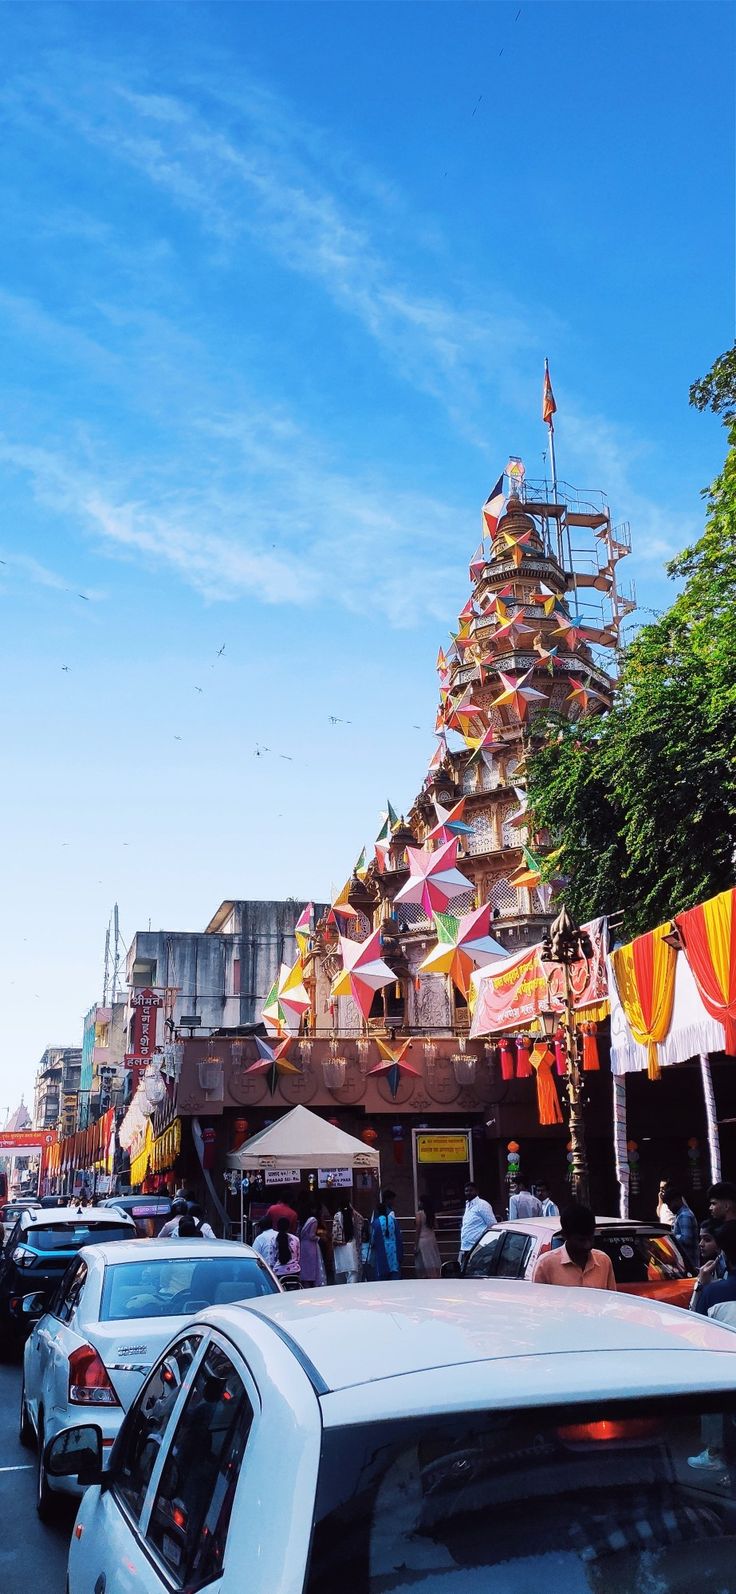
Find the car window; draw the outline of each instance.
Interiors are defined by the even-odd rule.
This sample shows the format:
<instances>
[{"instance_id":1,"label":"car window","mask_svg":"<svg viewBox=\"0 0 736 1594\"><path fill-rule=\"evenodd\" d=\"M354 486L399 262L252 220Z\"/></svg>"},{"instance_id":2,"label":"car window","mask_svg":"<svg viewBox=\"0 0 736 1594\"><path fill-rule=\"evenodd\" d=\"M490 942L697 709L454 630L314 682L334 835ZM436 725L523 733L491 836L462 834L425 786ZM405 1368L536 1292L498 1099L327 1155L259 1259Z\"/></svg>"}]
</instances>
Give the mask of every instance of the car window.
<instances>
[{"instance_id":1,"label":"car window","mask_svg":"<svg viewBox=\"0 0 736 1594\"><path fill-rule=\"evenodd\" d=\"M197 1312L210 1305L227 1303L274 1293L277 1287L267 1268L256 1258L227 1255L218 1257L147 1260L110 1265L106 1268L100 1312L100 1321L119 1321L130 1317L150 1318Z\"/></svg>"},{"instance_id":2,"label":"car window","mask_svg":"<svg viewBox=\"0 0 736 1594\"><path fill-rule=\"evenodd\" d=\"M162 1442L182 1388L201 1342L201 1335L193 1334L184 1337L168 1350L152 1372L132 1408L119 1437L111 1463L114 1474L114 1493L137 1522L140 1514L154 1467L160 1453Z\"/></svg>"},{"instance_id":3,"label":"car window","mask_svg":"<svg viewBox=\"0 0 736 1594\"><path fill-rule=\"evenodd\" d=\"M78 1303L87 1277L87 1264L78 1258L67 1271L51 1307L52 1315L56 1316L61 1322L69 1322Z\"/></svg>"},{"instance_id":4,"label":"car window","mask_svg":"<svg viewBox=\"0 0 736 1594\"><path fill-rule=\"evenodd\" d=\"M734 1396L727 1393L707 1397L674 1396L658 1401L612 1401L602 1397L589 1406L438 1413L323 1430L312 1550L305 1594L347 1589L352 1594L589 1594L680 1594L687 1588L711 1594L733 1589L736 1435ZM707 1431L715 1435L720 1449L719 1470L687 1466Z\"/></svg>"},{"instance_id":5,"label":"car window","mask_svg":"<svg viewBox=\"0 0 736 1594\"><path fill-rule=\"evenodd\" d=\"M21 1233L21 1221L20 1217L15 1223L10 1232L4 1246L4 1254L8 1257L12 1256L12 1253L19 1241Z\"/></svg>"},{"instance_id":6,"label":"car window","mask_svg":"<svg viewBox=\"0 0 736 1594\"><path fill-rule=\"evenodd\" d=\"M114 1221L88 1224L82 1219L74 1223L61 1223L37 1224L28 1235L26 1243L41 1253L52 1253L56 1251L75 1251L86 1245L132 1238L132 1231L129 1225L122 1225Z\"/></svg>"},{"instance_id":7,"label":"car window","mask_svg":"<svg viewBox=\"0 0 736 1594\"><path fill-rule=\"evenodd\" d=\"M494 1275L504 1236L501 1230L489 1230L478 1242L474 1248L467 1262L465 1270L465 1277L488 1277Z\"/></svg>"},{"instance_id":8,"label":"car window","mask_svg":"<svg viewBox=\"0 0 736 1594\"><path fill-rule=\"evenodd\" d=\"M164 1464L145 1536L180 1585L197 1589L221 1573L228 1526L242 1459L253 1418L253 1409L239 1374L221 1347L211 1343L195 1375Z\"/></svg>"},{"instance_id":9,"label":"car window","mask_svg":"<svg viewBox=\"0 0 736 1594\"><path fill-rule=\"evenodd\" d=\"M658 1283L689 1276L689 1270L672 1239L667 1234L642 1234L635 1231L621 1234L604 1233L596 1235L595 1245L606 1253L611 1259L617 1284Z\"/></svg>"},{"instance_id":10,"label":"car window","mask_svg":"<svg viewBox=\"0 0 736 1594\"><path fill-rule=\"evenodd\" d=\"M496 1270L496 1276L506 1278L518 1278L523 1277L528 1257L534 1240L531 1235L516 1231L506 1231L503 1249Z\"/></svg>"}]
</instances>

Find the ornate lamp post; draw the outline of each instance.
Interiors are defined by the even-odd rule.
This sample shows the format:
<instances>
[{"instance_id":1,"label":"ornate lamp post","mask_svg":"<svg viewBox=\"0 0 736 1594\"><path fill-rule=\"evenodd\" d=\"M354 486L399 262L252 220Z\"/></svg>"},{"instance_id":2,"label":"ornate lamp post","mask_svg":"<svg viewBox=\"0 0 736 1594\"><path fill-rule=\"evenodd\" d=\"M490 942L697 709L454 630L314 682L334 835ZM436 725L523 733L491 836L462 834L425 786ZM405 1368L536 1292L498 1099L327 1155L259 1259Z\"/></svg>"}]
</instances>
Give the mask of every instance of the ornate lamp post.
<instances>
[{"instance_id":1,"label":"ornate lamp post","mask_svg":"<svg viewBox=\"0 0 736 1594\"><path fill-rule=\"evenodd\" d=\"M542 942L541 958L543 962L556 964L564 969L565 1007L564 1024L567 1045L566 1084L569 1129L572 1154L571 1177L572 1190L576 1200L589 1205L589 1176L582 1102L582 1085L577 1030L575 1025L572 1001L570 971L573 964L590 958L593 950L589 935L575 925L564 906Z\"/></svg>"}]
</instances>

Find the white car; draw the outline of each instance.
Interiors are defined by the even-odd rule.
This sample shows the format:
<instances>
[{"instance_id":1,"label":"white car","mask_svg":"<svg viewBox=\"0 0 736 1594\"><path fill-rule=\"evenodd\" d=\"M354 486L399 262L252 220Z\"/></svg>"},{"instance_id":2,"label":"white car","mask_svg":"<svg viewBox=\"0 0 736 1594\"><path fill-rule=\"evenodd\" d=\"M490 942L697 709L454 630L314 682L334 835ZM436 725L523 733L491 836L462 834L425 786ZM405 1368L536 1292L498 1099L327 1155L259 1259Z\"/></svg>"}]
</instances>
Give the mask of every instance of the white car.
<instances>
[{"instance_id":1,"label":"white car","mask_svg":"<svg viewBox=\"0 0 736 1594\"><path fill-rule=\"evenodd\" d=\"M75 1422L95 1422L101 1427L103 1447L111 1447L124 1415L154 1363L172 1337L193 1316L213 1304L277 1293L280 1287L272 1272L249 1246L234 1242L206 1241L196 1237L188 1241L178 1239L117 1241L83 1248L67 1272L53 1301L35 1326L25 1345L20 1402L19 1435L24 1444L38 1440L39 1460L37 1500L40 1515L48 1513L50 1489L43 1462L44 1445L59 1430Z\"/></svg>"},{"instance_id":2,"label":"white car","mask_svg":"<svg viewBox=\"0 0 736 1594\"><path fill-rule=\"evenodd\" d=\"M69 1428L47 1446L47 1472L87 1483L70 1544L67 1594L160 1594L206 1587L214 1594L538 1594L626 1594L639 1589L717 1594L736 1588L735 1335L692 1314L598 1291L481 1282L471 1291L449 1282L419 1281L321 1289L210 1310L174 1339L132 1405L104 1473L101 1437L92 1426ZM694 1470L687 1461L703 1448L701 1420L717 1426L723 1457L716 1470Z\"/></svg>"}]
</instances>

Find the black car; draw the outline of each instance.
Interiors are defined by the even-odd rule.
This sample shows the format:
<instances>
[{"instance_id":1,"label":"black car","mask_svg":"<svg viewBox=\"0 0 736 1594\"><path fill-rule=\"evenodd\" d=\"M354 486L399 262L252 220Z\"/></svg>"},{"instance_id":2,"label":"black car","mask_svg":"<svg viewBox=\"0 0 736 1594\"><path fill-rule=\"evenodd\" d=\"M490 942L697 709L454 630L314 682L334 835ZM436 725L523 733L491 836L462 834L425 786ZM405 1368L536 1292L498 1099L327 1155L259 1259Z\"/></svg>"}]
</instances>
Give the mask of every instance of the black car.
<instances>
[{"instance_id":1,"label":"black car","mask_svg":"<svg viewBox=\"0 0 736 1594\"><path fill-rule=\"evenodd\" d=\"M53 1210L40 1208L26 1209L21 1212L4 1246L0 1263L0 1350L7 1352L21 1344L33 1323L22 1314L23 1296L39 1293L48 1301L56 1289L65 1271L83 1245L137 1238L135 1224L129 1216L118 1211L95 1208L68 1208Z\"/></svg>"},{"instance_id":2,"label":"black car","mask_svg":"<svg viewBox=\"0 0 736 1594\"><path fill-rule=\"evenodd\" d=\"M172 1217L172 1202L169 1196L138 1194L109 1197L98 1203L102 1207L120 1210L132 1218L139 1236L147 1238L156 1238L162 1227Z\"/></svg>"}]
</instances>

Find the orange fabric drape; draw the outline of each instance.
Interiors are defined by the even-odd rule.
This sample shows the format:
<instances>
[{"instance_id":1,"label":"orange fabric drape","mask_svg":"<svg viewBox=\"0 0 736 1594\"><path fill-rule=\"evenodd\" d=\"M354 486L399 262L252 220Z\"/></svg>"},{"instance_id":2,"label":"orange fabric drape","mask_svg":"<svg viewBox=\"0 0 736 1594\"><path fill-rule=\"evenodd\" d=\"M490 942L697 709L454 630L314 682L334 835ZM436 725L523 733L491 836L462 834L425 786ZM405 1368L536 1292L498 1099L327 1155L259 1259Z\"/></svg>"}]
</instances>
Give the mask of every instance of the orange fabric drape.
<instances>
[{"instance_id":1,"label":"orange fabric drape","mask_svg":"<svg viewBox=\"0 0 736 1594\"><path fill-rule=\"evenodd\" d=\"M700 995L707 1012L725 1027L725 1052L736 1056L736 889L732 888L677 916L675 922Z\"/></svg>"},{"instance_id":2,"label":"orange fabric drape","mask_svg":"<svg viewBox=\"0 0 736 1594\"><path fill-rule=\"evenodd\" d=\"M667 923L612 952L611 959L618 990L626 1018L635 1041L647 1047L649 1079L659 1079L660 1071L658 1047L667 1035L671 1021L675 982L676 950L663 939L671 931L671 925Z\"/></svg>"},{"instance_id":3,"label":"orange fabric drape","mask_svg":"<svg viewBox=\"0 0 736 1594\"><path fill-rule=\"evenodd\" d=\"M534 1047L529 1060L536 1075L538 1114L540 1125L558 1124L563 1122L563 1116L560 1107L553 1075L555 1057L548 1045L539 1043Z\"/></svg>"}]
</instances>

